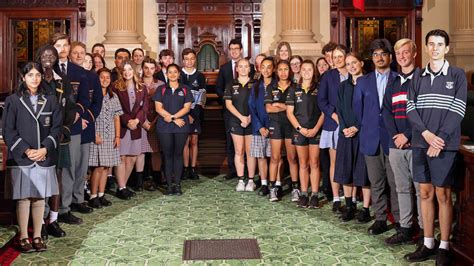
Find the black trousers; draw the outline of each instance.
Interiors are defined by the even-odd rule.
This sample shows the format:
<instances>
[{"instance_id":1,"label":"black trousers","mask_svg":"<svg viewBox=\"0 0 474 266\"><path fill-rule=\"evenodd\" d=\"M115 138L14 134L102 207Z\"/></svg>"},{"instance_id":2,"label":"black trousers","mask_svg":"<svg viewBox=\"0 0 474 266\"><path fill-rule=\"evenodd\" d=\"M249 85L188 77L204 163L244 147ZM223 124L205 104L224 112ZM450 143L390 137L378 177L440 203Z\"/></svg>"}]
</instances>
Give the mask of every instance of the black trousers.
<instances>
[{"instance_id":1,"label":"black trousers","mask_svg":"<svg viewBox=\"0 0 474 266\"><path fill-rule=\"evenodd\" d=\"M183 150L189 133L158 133L160 143L164 157L164 167L167 184L170 187L173 183L176 185L180 185L182 173L183 173Z\"/></svg>"},{"instance_id":2,"label":"black trousers","mask_svg":"<svg viewBox=\"0 0 474 266\"><path fill-rule=\"evenodd\" d=\"M321 176L322 184L319 190L327 194L332 195L332 189L331 185L329 171L330 173L330 162L329 149L321 149L320 152L320 162Z\"/></svg>"},{"instance_id":3,"label":"black trousers","mask_svg":"<svg viewBox=\"0 0 474 266\"><path fill-rule=\"evenodd\" d=\"M232 115L229 111L225 109L223 112L224 124L226 133L226 147L227 161L230 175L236 175L236 170L234 160L235 153L234 146L230 131L230 127L229 122Z\"/></svg>"}]
</instances>

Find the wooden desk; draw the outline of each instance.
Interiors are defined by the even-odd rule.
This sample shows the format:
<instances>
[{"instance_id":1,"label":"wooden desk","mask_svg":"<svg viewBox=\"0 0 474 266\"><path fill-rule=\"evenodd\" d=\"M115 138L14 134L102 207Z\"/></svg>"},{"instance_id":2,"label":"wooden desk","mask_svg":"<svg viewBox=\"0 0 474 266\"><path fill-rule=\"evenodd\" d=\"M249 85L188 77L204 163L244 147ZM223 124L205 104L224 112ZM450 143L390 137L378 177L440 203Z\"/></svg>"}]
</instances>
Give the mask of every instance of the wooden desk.
<instances>
[{"instance_id":1,"label":"wooden desk","mask_svg":"<svg viewBox=\"0 0 474 266\"><path fill-rule=\"evenodd\" d=\"M457 193L458 198L455 206L456 210L456 214L455 221L457 222L453 232L453 242L452 240L453 251L456 253L455 258L456 264L461 265L474 265L474 151L471 151L465 148L461 145L460 152L463 156L465 164L465 173L462 180L460 189Z\"/></svg>"}]
</instances>

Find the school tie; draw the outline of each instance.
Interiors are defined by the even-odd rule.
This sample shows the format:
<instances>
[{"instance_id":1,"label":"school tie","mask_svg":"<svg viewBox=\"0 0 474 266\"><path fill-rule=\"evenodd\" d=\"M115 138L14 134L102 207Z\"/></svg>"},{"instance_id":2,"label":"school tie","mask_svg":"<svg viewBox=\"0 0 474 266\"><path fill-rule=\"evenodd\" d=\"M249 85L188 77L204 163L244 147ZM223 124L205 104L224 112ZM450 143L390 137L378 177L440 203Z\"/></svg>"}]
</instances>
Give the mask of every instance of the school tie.
<instances>
[{"instance_id":1,"label":"school tie","mask_svg":"<svg viewBox=\"0 0 474 266\"><path fill-rule=\"evenodd\" d=\"M236 62L232 61L232 65L233 79L235 79L239 76L237 76L237 72L235 67L235 63Z\"/></svg>"},{"instance_id":2,"label":"school tie","mask_svg":"<svg viewBox=\"0 0 474 266\"><path fill-rule=\"evenodd\" d=\"M66 63L62 63L60 64L61 66L61 71L63 75L67 75L65 64Z\"/></svg>"}]
</instances>

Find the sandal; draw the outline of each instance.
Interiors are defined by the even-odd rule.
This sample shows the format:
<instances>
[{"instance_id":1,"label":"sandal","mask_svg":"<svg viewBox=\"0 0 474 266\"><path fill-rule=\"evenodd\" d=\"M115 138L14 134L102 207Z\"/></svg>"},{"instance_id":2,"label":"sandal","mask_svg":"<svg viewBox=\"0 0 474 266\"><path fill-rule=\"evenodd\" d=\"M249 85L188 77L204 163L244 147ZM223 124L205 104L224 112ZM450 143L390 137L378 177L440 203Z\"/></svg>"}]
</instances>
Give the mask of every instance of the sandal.
<instances>
[{"instance_id":1,"label":"sandal","mask_svg":"<svg viewBox=\"0 0 474 266\"><path fill-rule=\"evenodd\" d=\"M33 239L33 246L36 250L38 252L42 252L47 250L47 246L46 245L43 241L41 237L37 237Z\"/></svg>"},{"instance_id":2,"label":"sandal","mask_svg":"<svg viewBox=\"0 0 474 266\"><path fill-rule=\"evenodd\" d=\"M32 245L29 239L30 238L24 238L19 241L19 247L21 252L24 253L30 253L35 251L35 250Z\"/></svg>"}]
</instances>

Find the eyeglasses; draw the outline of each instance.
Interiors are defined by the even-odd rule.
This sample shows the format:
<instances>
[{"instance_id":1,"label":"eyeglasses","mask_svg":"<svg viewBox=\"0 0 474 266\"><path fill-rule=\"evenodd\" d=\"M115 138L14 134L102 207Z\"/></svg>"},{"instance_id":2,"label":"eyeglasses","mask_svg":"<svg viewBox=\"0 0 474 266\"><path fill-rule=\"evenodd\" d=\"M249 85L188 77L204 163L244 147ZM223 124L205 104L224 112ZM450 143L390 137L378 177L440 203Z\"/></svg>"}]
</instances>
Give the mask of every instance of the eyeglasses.
<instances>
[{"instance_id":1,"label":"eyeglasses","mask_svg":"<svg viewBox=\"0 0 474 266\"><path fill-rule=\"evenodd\" d=\"M385 57L389 55L389 53L385 52L381 52L383 53L374 53L373 52L372 57L376 58Z\"/></svg>"}]
</instances>

